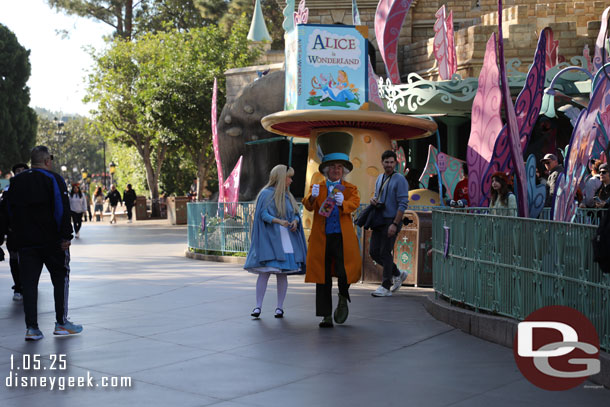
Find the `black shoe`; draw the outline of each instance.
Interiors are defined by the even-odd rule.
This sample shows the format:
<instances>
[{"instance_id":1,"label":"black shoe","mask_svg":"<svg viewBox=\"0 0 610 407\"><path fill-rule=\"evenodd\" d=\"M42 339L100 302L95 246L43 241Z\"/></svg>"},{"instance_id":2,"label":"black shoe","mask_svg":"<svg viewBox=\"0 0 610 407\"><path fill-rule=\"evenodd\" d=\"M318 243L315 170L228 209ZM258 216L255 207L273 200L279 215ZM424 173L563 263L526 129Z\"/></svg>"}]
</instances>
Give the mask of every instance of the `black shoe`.
<instances>
[{"instance_id":1,"label":"black shoe","mask_svg":"<svg viewBox=\"0 0 610 407\"><path fill-rule=\"evenodd\" d=\"M343 324L346 320L348 316L349 312L348 305L348 299L340 294L339 295L339 299L337 307L334 313L334 321L338 324Z\"/></svg>"},{"instance_id":2,"label":"black shoe","mask_svg":"<svg viewBox=\"0 0 610 407\"><path fill-rule=\"evenodd\" d=\"M329 328L333 327L332 317L331 316L327 316L323 318L323 320L319 323L319 327L324 328Z\"/></svg>"},{"instance_id":3,"label":"black shoe","mask_svg":"<svg viewBox=\"0 0 610 407\"><path fill-rule=\"evenodd\" d=\"M284 314L284 313L283 309L279 308L276 308L274 317L277 318L283 318Z\"/></svg>"},{"instance_id":4,"label":"black shoe","mask_svg":"<svg viewBox=\"0 0 610 407\"><path fill-rule=\"evenodd\" d=\"M260 316L261 312L261 308L257 307L255 308L254 308L251 314L252 317L258 318Z\"/></svg>"}]
</instances>

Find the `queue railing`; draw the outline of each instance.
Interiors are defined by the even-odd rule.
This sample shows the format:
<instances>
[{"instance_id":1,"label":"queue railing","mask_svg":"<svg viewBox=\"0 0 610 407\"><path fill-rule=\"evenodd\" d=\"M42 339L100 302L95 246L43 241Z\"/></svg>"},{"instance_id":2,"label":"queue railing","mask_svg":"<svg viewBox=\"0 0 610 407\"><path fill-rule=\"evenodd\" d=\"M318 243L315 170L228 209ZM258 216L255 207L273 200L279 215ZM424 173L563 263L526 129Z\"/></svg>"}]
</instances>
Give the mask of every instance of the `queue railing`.
<instances>
[{"instance_id":1,"label":"queue railing","mask_svg":"<svg viewBox=\"0 0 610 407\"><path fill-rule=\"evenodd\" d=\"M599 211L581 211L583 223L570 223L536 219L521 218L498 213L491 215L489 208L445 209L434 210L432 217L433 261L434 267L433 278L435 292L453 302L469 306L476 311L482 311L522 320L535 310L548 305L563 305L577 309L590 319L599 334L601 348L610 351L610 275L602 273L594 261L591 241L596 232L596 226L593 221L600 215Z\"/></svg>"}]
</instances>

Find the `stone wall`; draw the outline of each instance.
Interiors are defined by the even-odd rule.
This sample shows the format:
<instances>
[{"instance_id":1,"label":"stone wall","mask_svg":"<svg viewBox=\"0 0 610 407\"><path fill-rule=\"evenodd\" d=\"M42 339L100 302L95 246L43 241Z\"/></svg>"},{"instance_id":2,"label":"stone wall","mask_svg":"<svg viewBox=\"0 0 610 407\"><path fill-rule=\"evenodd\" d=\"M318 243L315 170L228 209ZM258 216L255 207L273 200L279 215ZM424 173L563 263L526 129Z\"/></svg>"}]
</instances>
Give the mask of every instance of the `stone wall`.
<instances>
[{"instance_id":1,"label":"stone wall","mask_svg":"<svg viewBox=\"0 0 610 407\"><path fill-rule=\"evenodd\" d=\"M275 63L231 69L225 72L226 82L226 103L228 104L234 101L235 97L248 85L255 81L258 77L258 72L263 72L269 69L269 73L283 69L283 61L278 63Z\"/></svg>"},{"instance_id":2,"label":"stone wall","mask_svg":"<svg viewBox=\"0 0 610 407\"><path fill-rule=\"evenodd\" d=\"M599 19L603 10L602 2L593 2L587 7L582 6L586 24L574 13L577 2L572 3L571 14L561 13L554 15L547 13L549 10L568 9L565 2L549 3L543 6L534 3L526 6L521 4L503 9L503 24L505 59L518 58L522 61L521 69L526 72L533 59L538 39L538 34L547 26L552 28L555 40L559 40L559 54L566 62L576 56L582 56L584 48L587 44L592 56L600 25ZM481 9L494 10L478 17L478 24L455 31L455 39L458 68L457 73L464 77L477 77L481 69L487 42L492 32L497 32L497 10L491 8L489 0L482 0ZM401 72L403 76L410 72L415 72L426 79L439 80L437 65L433 52L433 37L403 47L403 64ZM529 0L518 0L520 4Z\"/></svg>"}]
</instances>

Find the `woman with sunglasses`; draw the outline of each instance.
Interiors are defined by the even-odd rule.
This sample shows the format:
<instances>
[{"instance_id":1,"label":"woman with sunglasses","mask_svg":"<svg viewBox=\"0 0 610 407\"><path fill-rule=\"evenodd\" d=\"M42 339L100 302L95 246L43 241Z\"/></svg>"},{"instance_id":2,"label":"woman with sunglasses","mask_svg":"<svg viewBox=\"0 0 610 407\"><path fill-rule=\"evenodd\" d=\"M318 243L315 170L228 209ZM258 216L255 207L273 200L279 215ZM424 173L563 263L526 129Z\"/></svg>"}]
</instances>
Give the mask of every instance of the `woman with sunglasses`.
<instances>
[{"instance_id":1,"label":"woman with sunglasses","mask_svg":"<svg viewBox=\"0 0 610 407\"><path fill-rule=\"evenodd\" d=\"M595 208L606 208L610 206L610 180L609 167L607 163L599 165L599 170L601 182L601 186L597 191L595 197Z\"/></svg>"},{"instance_id":2,"label":"woman with sunglasses","mask_svg":"<svg viewBox=\"0 0 610 407\"><path fill-rule=\"evenodd\" d=\"M600 165L602 164L600 160L591 159L589 163L591 174L585 179L583 188L583 200L579 207L584 208L596 208L595 197L597 190L601 187L602 183L600 178L599 169Z\"/></svg>"}]
</instances>

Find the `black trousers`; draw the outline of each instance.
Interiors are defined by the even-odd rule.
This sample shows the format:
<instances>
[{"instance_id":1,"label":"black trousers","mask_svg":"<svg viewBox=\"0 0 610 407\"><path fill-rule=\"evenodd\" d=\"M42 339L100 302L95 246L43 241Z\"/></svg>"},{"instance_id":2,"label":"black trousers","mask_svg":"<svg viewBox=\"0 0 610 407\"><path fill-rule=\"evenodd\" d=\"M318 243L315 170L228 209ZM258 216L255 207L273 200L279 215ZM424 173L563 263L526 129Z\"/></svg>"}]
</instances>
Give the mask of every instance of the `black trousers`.
<instances>
[{"instance_id":1,"label":"black trousers","mask_svg":"<svg viewBox=\"0 0 610 407\"><path fill-rule=\"evenodd\" d=\"M325 284L316 284L316 316L326 317L332 315L332 284L331 269L333 262L335 266L334 270L338 280L339 293L343 296L349 299L349 286L347 280L344 262L342 236L339 232L336 234L326 234L325 261Z\"/></svg>"},{"instance_id":2,"label":"black trousers","mask_svg":"<svg viewBox=\"0 0 610 407\"><path fill-rule=\"evenodd\" d=\"M69 267L70 255L68 250L64 251L59 248L47 248L28 248L19 250L19 262L21 282L23 290L23 301L25 316L26 327L38 329L37 314L38 285L43 265L44 264L48 269L54 289L54 297L56 317L56 321L62 325L67 320L68 306L69 280Z\"/></svg>"},{"instance_id":3,"label":"black trousers","mask_svg":"<svg viewBox=\"0 0 610 407\"><path fill-rule=\"evenodd\" d=\"M91 221L92 219L92 215L90 205L87 205L87 212L84 212L83 215L83 220L84 222ZM88 212L89 219L87 219L87 214Z\"/></svg>"},{"instance_id":4,"label":"black trousers","mask_svg":"<svg viewBox=\"0 0 610 407\"><path fill-rule=\"evenodd\" d=\"M18 252L9 250L10 259L9 261L10 269L12 276L14 284L13 289L15 293L22 293L22 287L19 268L19 256Z\"/></svg>"},{"instance_id":5,"label":"black trousers","mask_svg":"<svg viewBox=\"0 0 610 407\"><path fill-rule=\"evenodd\" d=\"M369 253L371 257L375 262L383 267L382 282L382 286L389 290L392 285L392 276L396 276L401 275L393 260L393 251L396 238L398 233L391 238L388 238L387 234L390 224L373 230L370 241Z\"/></svg>"},{"instance_id":6,"label":"black trousers","mask_svg":"<svg viewBox=\"0 0 610 407\"><path fill-rule=\"evenodd\" d=\"M73 222L74 228L74 233L78 233L82 226L82 221L83 213L76 213L78 212L71 211L71 217ZM85 215L86 217L86 212Z\"/></svg>"},{"instance_id":7,"label":"black trousers","mask_svg":"<svg viewBox=\"0 0 610 407\"><path fill-rule=\"evenodd\" d=\"M126 208L128 220L132 220L132 212L134 205L130 205L126 204Z\"/></svg>"}]
</instances>

